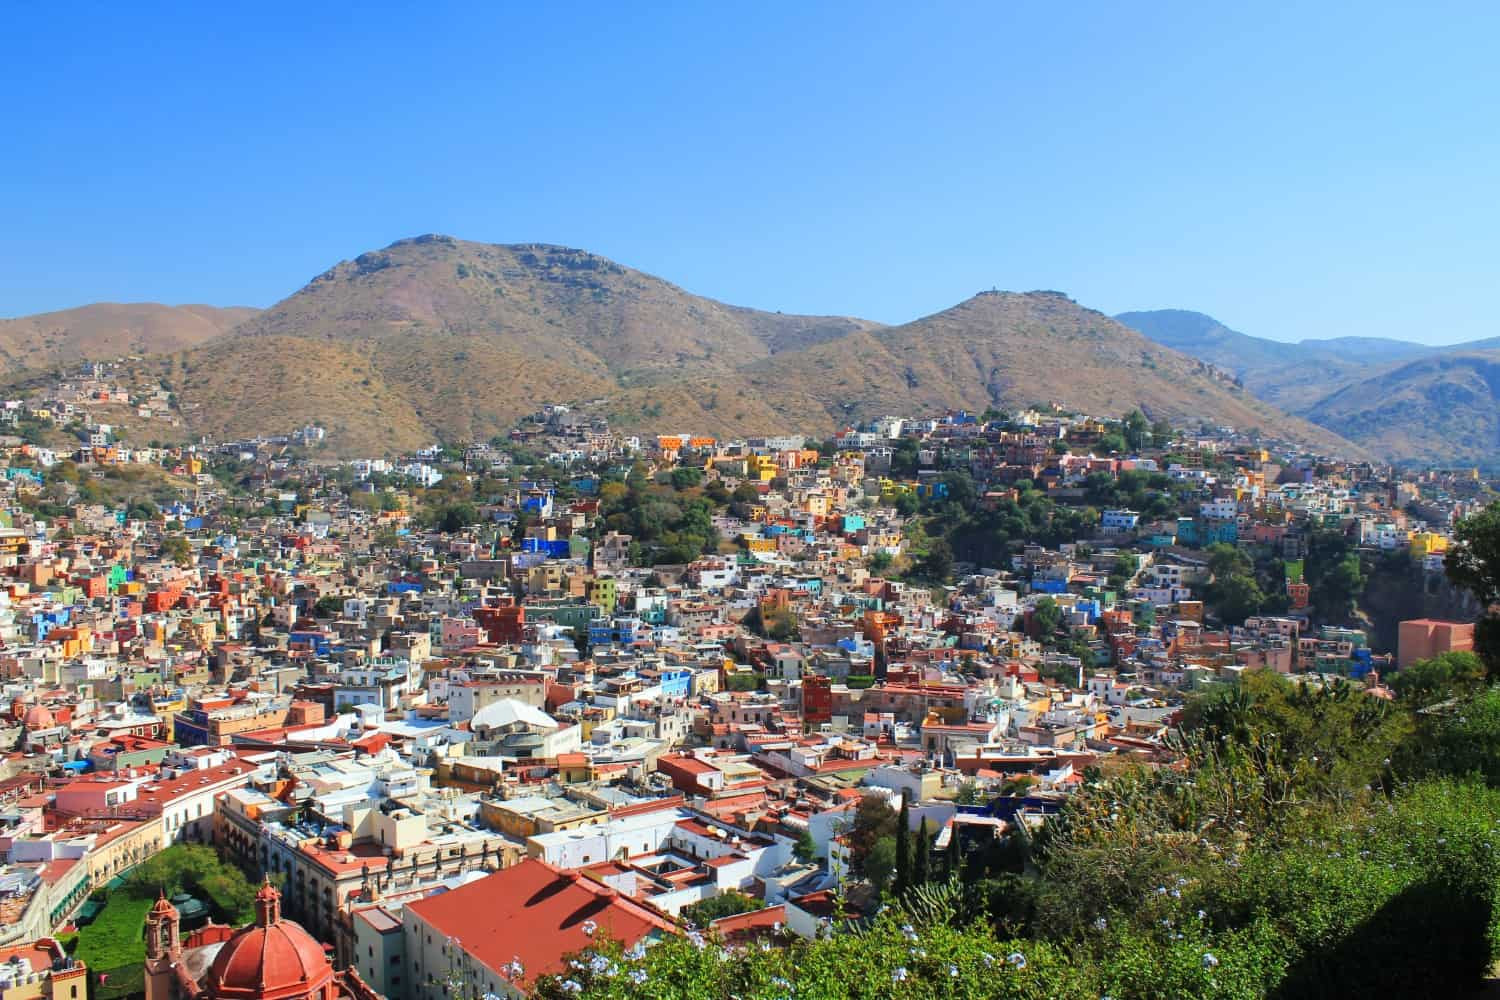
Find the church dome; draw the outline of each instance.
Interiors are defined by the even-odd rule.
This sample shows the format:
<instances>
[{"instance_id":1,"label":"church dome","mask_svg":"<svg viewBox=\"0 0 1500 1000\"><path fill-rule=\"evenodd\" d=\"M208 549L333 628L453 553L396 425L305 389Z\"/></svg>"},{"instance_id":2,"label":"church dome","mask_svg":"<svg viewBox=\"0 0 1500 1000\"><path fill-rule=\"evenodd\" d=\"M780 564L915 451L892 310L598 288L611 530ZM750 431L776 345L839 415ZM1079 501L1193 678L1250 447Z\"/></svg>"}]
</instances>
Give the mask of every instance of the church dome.
<instances>
[{"instance_id":1,"label":"church dome","mask_svg":"<svg viewBox=\"0 0 1500 1000\"><path fill-rule=\"evenodd\" d=\"M26 728L33 731L49 729L55 725L55 721L51 712L44 705L34 705L26 711L23 721Z\"/></svg>"},{"instance_id":2,"label":"church dome","mask_svg":"<svg viewBox=\"0 0 1500 1000\"><path fill-rule=\"evenodd\" d=\"M322 946L297 923L280 918L280 894L267 883L256 896L257 919L255 924L238 932L225 943L215 957L208 975L205 996L227 1000L291 1000L304 997L321 998L335 996L334 970Z\"/></svg>"}]
</instances>

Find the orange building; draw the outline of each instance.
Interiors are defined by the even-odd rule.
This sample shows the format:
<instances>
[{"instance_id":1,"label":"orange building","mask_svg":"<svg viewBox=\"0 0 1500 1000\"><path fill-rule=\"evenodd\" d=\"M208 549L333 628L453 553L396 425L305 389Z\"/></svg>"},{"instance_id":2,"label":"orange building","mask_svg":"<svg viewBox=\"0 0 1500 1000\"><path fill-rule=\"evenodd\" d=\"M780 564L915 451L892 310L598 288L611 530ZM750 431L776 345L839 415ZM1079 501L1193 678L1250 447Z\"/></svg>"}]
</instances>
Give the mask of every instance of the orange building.
<instances>
[{"instance_id":1,"label":"orange building","mask_svg":"<svg viewBox=\"0 0 1500 1000\"><path fill-rule=\"evenodd\" d=\"M1428 659L1446 652L1472 651L1474 647L1474 624L1442 621L1430 619L1416 619L1399 623L1397 666L1402 668L1415 661Z\"/></svg>"}]
</instances>

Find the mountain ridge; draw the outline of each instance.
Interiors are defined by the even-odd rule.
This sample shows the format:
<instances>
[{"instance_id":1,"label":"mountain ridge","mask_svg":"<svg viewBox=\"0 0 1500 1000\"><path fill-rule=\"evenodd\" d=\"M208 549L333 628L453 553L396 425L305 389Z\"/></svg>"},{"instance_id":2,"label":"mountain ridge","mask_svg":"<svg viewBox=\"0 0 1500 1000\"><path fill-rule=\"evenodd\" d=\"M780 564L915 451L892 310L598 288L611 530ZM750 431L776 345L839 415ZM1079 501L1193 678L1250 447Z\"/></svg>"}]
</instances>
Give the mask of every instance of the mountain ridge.
<instances>
[{"instance_id":1,"label":"mountain ridge","mask_svg":"<svg viewBox=\"0 0 1500 1000\"><path fill-rule=\"evenodd\" d=\"M887 326L854 317L789 315L722 303L587 251L547 243L485 244L427 233L335 263L282 300L206 340L152 358L149 364L172 388L192 433L226 438L283 432L307 422L324 425L332 454L386 454L441 440L479 440L503 433L544 401L594 405L623 430L691 428L721 435L803 431L820 435L882 413L919 414L953 408L1016 407L1052 401L1086 412L1117 416L1134 407L1185 426L1228 424L1310 444L1324 452L1358 454L1356 445L1254 398L1211 365L1168 348L1059 292L985 292L912 322Z\"/></svg>"},{"instance_id":2,"label":"mountain ridge","mask_svg":"<svg viewBox=\"0 0 1500 1000\"><path fill-rule=\"evenodd\" d=\"M1186 309L1125 312L1117 317L1148 336L1236 373L1250 392L1393 460L1500 466L1500 440L1491 414L1499 398L1490 383L1489 356L1500 348L1500 337L1437 347L1389 338L1345 336L1285 343L1238 333L1210 316Z\"/></svg>"}]
</instances>

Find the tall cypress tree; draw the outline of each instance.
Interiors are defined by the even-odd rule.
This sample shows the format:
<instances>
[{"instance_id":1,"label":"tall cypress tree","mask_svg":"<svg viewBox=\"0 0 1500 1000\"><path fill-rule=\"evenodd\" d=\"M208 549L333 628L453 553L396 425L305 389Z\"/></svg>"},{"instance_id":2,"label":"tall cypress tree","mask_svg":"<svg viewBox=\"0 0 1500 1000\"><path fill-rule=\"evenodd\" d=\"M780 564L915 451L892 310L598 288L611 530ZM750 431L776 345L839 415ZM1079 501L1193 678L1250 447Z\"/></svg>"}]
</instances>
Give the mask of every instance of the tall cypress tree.
<instances>
[{"instance_id":1,"label":"tall cypress tree","mask_svg":"<svg viewBox=\"0 0 1500 1000\"><path fill-rule=\"evenodd\" d=\"M911 868L909 819L909 807L907 797L903 796L902 804L899 812L898 827L896 833L896 853L893 892L899 897L909 887Z\"/></svg>"},{"instance_id":2,"label":"tall cypress tree","mask_svg":"<svg viewBox=\"0 0 1500 1000\"><path fill-rule=\"evenodd\" d=\"M924 816L920 825L916 841L914 846L915 854L913 859L911 883L915 886L926 884L930 878L930 857L931 845L927 818Z\"/></svg>"},{"instance_id":3,"label":"tall cypress tree","mask_svg":"<svg viewBox=\"0 0 1500 1000\"><path fill-rule=\"evenodd\" d=\"M949 880L960 874L962 870L962 860L958 832L958 826L956 822L951 822L949 831L950 835L946 853L945 868L945 875Z\"/></svg>"}]
</instances>

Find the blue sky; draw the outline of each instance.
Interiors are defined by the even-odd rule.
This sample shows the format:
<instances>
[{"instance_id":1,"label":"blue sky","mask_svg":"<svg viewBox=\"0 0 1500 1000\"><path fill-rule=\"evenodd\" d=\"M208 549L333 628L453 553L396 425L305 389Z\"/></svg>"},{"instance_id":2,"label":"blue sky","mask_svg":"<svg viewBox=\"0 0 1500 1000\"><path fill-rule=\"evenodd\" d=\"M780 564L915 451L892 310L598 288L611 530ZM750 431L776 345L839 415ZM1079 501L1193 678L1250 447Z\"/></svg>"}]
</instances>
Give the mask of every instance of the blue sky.
<instances>
[{"instance_id":1,"label":"blue sky","mask_svg":"<svg viewBox=\"0 0 1500 1000\"><path fill-rule=\"evenodd\" d=\"M1500 70L1493 55L1500 5L1008 4L881 4L627 5L549 12L546 5L203 5L19 5L7 10L0 77L0 315L16 315L107 299L269 305L337 261L424 231L494 242L543 241L585 247L724 301L792 312L847 313L895 323L942 309L984 288L1057 288L1105 312L1164 307L1202 309L1243 331L1273 338L1375 334L1440 343L1493 336L1500 225Z\"/></svg>"}]
</instances>

